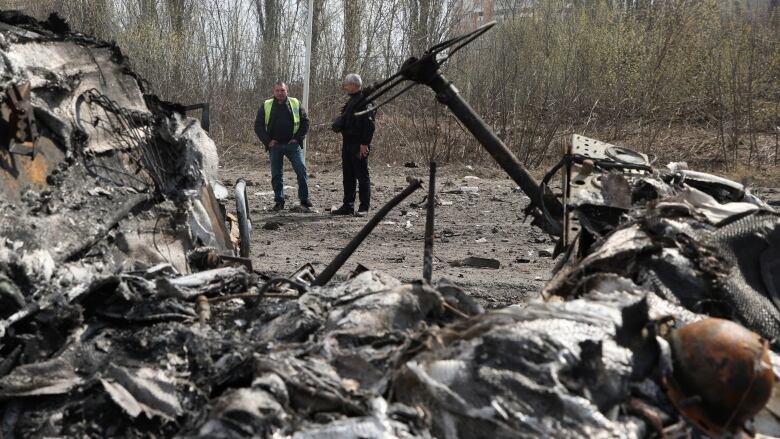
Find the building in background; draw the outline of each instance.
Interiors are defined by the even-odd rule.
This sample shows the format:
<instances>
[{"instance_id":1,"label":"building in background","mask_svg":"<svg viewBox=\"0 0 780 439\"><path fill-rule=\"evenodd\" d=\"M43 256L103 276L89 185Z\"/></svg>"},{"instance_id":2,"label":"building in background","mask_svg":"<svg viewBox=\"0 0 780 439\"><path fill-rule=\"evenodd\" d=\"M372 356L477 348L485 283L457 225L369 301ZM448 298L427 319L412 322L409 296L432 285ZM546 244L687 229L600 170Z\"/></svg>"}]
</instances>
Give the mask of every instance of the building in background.
<instances>
[{"instance_id":1,"label":"building in background","mask_svg":"<svg viewBox=\"0 0 780 439\"><path fill-rule=\"evenodd\" d=\"M459 0L457 8L459 13L460 19L456 28L458 34L466 33L486 23L494 20L500 21L533 16L533 8L536 4L538 0Z\"/></svg>"},{"instance_id":2,"label":"building in background","mask_svg":"<svg viewBox=\"0 0 780 439\"><path fill-rule=\"evenodd\" d=\"M460 0L457 9L460 18L457 27L456 34L462 34L470 31L494 19L494 0Z\"/></svg>"}]
</instances>

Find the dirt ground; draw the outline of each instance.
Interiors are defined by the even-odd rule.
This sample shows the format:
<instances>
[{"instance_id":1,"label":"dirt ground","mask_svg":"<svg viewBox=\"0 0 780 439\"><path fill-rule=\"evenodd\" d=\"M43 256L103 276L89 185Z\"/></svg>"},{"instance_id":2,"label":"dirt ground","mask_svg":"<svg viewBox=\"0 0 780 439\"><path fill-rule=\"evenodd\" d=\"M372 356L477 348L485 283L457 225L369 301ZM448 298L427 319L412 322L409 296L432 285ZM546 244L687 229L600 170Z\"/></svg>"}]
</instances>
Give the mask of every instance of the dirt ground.
<instances>
[{"instance_id":1,"label":"dirt ground","mask_svg":"<svg viewBox=\"0 0 780 439\"><path fill-rule=\"evenodd\" d=\"M524 221L522 211L529 200L504 173L496 169L458 165L438 166L437 190L441 204L436 207L433 280L446 278L461 286L487 308L496 308L527 301L536 295L551 275L553 242L545 233ZM279 213L271 211L273 197L267 156L260 154L241 154L222 162L221 177L229 189L240 176L247 180L253 233L250 257L256 270L269 274L290 275L306 263L312 263L318 274L371 218L332 216L327 211L341 204L342 192L340 162L308 163L310 197L315 206L312 213L294 213L290 209L298 204L296 179L289 163L285 162L286 209ZM392 211L363 243L337 274L334 280L345 278L358 264L388 273L405 282L421 278L425 221L424 197L427 193L428 164L421 164L416 168L372 162L370 168L372 183L372 215L390 199L408 185L407 177L422 178L425 184ZM476 268L452 265L470 256L497 259L500 268ZM777 207L780 193L777 187L761 187L752 192ZM462 187L476 187L478 192L469 192Z\"/></svg>"},{"instance_id":2,"label":"dirt ground","mask_svg":"<svg viewBox=\"0 0 780 439\"><path fill-rule=\"evenodd\" d=\"M319 273L358 232L378 209L408 185L407 176L422 178L425 184L387 215L336 275L336 279L346 277L359 263L371 269L384 271L403 281L421 279L425 222L425 203L421 203L427 192L428 164L415 168L372 163L370 168L372 183L372 207L369 217L346 217L329 215L330 206L339 206L343 196L340 163L309 165L310 176L309 185L310 197L315 206L312 213L294 213L289 210L298 204L296 176L287 164L284 174L287 202L284 212L272 212L273 195L267 158L262 155L254 159L224 164L222 170L223 183L230 188L239 176L247 180L252 224L252 244L250 256L255 270L288 276L309 261ZM522 209L528 204L528 197L515 189L517 185L497 171L452 165L439 167L436 186L441 204L436 207L433 280L446 278L461 286L489 309L525 301L538 292L549 277L553 262L549 255L553 249L553 243L547 235L523 220ZM496 259L501 264L499 268L476 268L450 265L469 256ZM477 192L464 192L463 187L479 188Z\"/></svg>"}]
</instances>

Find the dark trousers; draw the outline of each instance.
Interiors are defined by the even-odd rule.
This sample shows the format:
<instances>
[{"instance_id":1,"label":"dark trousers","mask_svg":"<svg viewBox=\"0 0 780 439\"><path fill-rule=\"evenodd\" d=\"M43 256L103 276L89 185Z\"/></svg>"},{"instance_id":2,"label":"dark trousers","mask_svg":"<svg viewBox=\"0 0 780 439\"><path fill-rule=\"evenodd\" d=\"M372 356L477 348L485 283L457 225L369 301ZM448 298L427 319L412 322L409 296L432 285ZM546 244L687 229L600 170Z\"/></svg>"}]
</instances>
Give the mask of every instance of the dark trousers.
<instances>
[{"instance_id":1,"label":"dark trousers","mask_svg":"<svg viewBox=\"0 0 780 439\"><path fill-rule=\"evenodd\" d=\"M356 185L359 189L359 198L360 204L359 209L367 210L370 206L370 181L368 165L368 157L361 158L359 154L360 148L359 144L343 142L342 147L342 164L344 193L343 204L349 206L354 207L356 191Z\"/></svg>"}]
</instances>

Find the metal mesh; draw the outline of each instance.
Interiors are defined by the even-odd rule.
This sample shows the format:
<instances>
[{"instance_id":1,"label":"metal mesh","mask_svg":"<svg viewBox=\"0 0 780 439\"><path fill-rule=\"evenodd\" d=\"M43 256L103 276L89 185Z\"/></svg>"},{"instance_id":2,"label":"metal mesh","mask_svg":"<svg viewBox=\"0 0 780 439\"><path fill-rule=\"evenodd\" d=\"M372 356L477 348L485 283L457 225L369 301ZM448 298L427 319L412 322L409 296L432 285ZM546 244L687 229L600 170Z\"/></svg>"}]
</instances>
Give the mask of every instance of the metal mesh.
<instances>
[{"instance_id":1,"label":"metal mesh","mask_svg":"<svg viewBox=\"0 0 780 439\"><path fill-rule=\"evenodd\" d=\"M168 148L161 148L154 132L154 120L153 115L121 107L118 103L94 88L86 91L79 98L90 104L100 106L105 112L107 118L94 117L95 123L101 122L108 125L113 140L119 143L123 150L127 151L131 161L137 164L136 174L142 170L146 171L160 190L171 173L167 164L176 159ZM125 172L114 168L113 171Z\"/></svg>"}]
</instances>

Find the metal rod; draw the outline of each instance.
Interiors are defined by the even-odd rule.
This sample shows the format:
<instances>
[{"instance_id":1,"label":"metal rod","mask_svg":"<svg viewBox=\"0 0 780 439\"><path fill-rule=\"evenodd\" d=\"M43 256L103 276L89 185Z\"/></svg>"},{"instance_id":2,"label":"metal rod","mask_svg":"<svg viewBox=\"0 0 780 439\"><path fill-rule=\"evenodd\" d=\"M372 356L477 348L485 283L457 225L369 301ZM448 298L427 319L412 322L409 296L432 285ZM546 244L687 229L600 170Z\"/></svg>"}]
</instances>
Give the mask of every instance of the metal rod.
<instances>
[{"instance_id":1,"label":"metal rod","mask_svg":"<svg viewBox=\"0 0 780 439\"><path fill-rule=\"evenodd\" d=\"M447 107L490 154L493 158L532 201L526 212L534 216L533 224L539 226L554 236L561 236L562 230L563 206L553 193L544 188L530 175L517 158L473 109L460 95L458 91L441 73L440 66L447 58L495 25L493 21L467 34L454 38L433 46L420 58L412 56L404 62L398 72L381 83L386 84L399 75L408 80L427 85L436 92L437 99ZM443 60L437 60L437 54L455 45ZM543 205L550 214L543 216L539 210ZM369 95L366 101L373 101L377 97Z\"/></svg>"},{"instance_id":2,"label":"metal rod","mask_svg":"<svg viewBox=\"0 0 780 439\"><path fill-rule=\"evenodd\" d=\"M392 81L386 80L382 84L390 83L386 87L382 88L378 85L370 85L370 92L367 87L364 96L357 106L360 107L363 103L367 104L375 101L381 96L388 92L401 83L406 80L405 78L400 76L400 72L393 76L393 78L397 78Z\"/></svg>"},{"instance_id":3,"label":"metal rod","mask_svg":"<svg viewBox=\"0 0 780 439\"><path fill-rule=\"evenodd\" d=\"M521 164L517 158L496 135L473 109L460 95L457 89L437 71L426 78L426 83L437 93L437 99L449 108L453 113L485 148L499 165L537 206L541 205L542 193L540 186ZM557 218L562 218L563 207L558 200L552 197L545 198L545 203L552 214ZM560 236L560 230L549 230L550 232ZM547 224L552 228L561 228L556 224Z\"/></svg>"},{"instance_id":4,"label":"metal rod","mask_svg":"<svg viewBox=\"0 0 780 439\"><path fill-rule=\"evenodd\" d=\"M115 206L114 210L105 216L102 222L95 227L90 236L85 236L82 241L64 249L60 254L54 256L55 262L66 262L75 260L80 255L96 244L101 240L123 219L131 212L143 204L153 199L153 194L136 194L128 198L125 203Z\"/></svg>"},{"instance_id":5,"label":"metal rod","mask_svg":"<svg viewBox=\"0 0 780 439\"><path fill-rule=\"evenodd\" d=\"M402 192L398 194L380 209L368 222L360 231L335 258L320 274L311 284L315 286L322 286L328 283L336 272L338 271L364 240L390 211L413 192L421 187L421 180L414 180Z\"/></svg>"},{"instance_id":6,"label":"metal rod","mask_svg":"<svg viewBox=\"0 0 780 439\"><path fill-rule=\"evenodd\" d=\"M431 160L429 175L429 188L426 219L423 265L423 279L430 285L432 276L433 264L434 219L435 203L435 188L436 162Z\"/></svg>"},{"instance_id":7,"label":"metal rod","mask_svg":"<svg viewBox=\"0 0 780 439\"><path fill-rule=\"evenodd\" d=\"M306 29L304 71L303 80L304 78L302 101L303 99L303 106L307 112L311 113L309 105L311 61L312 51L313 19L314 0L309 0L308 3ZM302 145L303 149L303 160L305 165L308 142L305 138Z\"/></svg>"},{"instance_id":8,"label":"metal rod","mask_svg":"<svg viewBox=\"0 0 780 439\"><path fill-rule=\"evenodd\" d=\"M353 116L360 116L367 113L378 110L378 109L392 101L402 94L419 84L413 82L395 94L391 97L380 104L374 106L370 106L365 110L359 112L355 112Z\"/></svg>"}]
</instances>

